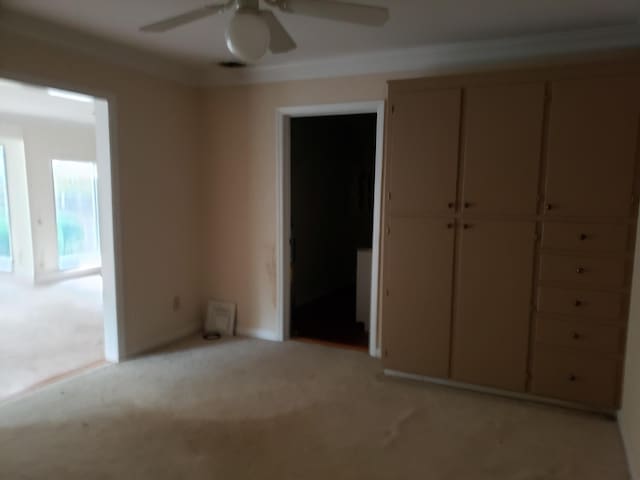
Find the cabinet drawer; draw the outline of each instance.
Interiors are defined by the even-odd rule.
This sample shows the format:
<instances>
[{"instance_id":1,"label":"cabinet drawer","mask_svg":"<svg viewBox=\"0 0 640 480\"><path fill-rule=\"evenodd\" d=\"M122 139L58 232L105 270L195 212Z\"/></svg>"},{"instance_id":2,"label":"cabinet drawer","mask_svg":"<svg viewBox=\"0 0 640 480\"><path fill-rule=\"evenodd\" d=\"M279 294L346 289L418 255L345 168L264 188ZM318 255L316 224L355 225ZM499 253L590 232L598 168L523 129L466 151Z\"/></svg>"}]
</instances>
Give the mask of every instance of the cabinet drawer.
<instances>
[{"instance_id":1,"label":"cabinet drawer","mask_svg":"<svg viewBox=\"0 0 640 480\"><path fill-rule=\"evenodd\" d=\"M581 353L567 352L537 345L534 354L531 389L534 394L544 396L606 408L618 408L619 372L619 365L617 360L588 353Z\"/></svg>"},{"instance_id":2,"label":"cabinet drawer","mask_svg":"<svg viewBox=\"0 0 640 480\"><path fill-rule=\"evenodd\" d=\"M553 313L586 317L590 317L613 320L619 318L623 312L623 295L618 293L588 291L567 289L549 288L539 288L537 310L546 313Z\"/></svg>"},{"instance_id":3,"label":"cabinet drawer","mask_svg":"<svg viewBox=\"0 0 640 480\"><path fill-rule=\"evenodd\" d=\"M593 224L571 223L556 223L548 222L543 224L542 241L542 248L571 250L581 252L593 252L622 253L627 250L628 242L628 225L614 224Z\"/></svg>"},{"instance_id":4,"label":"cabinet drawer","mask_svg":"<svg viewBox=\"0 0 640 480\"><path fill-rule=\"evenodd\" d=\"M575 286L617 288L623 287L625 282L625 261L621 259L606 259L583 257L562 256L545 254L541 256L540 263L539 277L542 282L559 282L571 284Z\"/></svg>"},{"instance_id":5,"label":"cabinet drawer","mask_svg":"<svg viewBox=\"0 0 640 480\"><path fill-rule=\"evenodd\" d=\"M561 320L550 318L537 318L536 325L536 341L541 344L604 353L615 354L622 350L622 337L620 328L613 325L594 325L580 320Z\"/></svg>"}]
</instances>

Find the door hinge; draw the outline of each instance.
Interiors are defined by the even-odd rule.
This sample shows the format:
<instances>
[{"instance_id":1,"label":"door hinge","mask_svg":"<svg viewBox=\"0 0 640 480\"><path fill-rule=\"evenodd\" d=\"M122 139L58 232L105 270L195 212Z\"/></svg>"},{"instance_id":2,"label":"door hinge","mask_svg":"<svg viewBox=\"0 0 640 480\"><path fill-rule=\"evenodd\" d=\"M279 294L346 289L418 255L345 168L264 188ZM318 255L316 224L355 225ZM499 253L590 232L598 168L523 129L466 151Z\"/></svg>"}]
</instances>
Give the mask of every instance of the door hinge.
<instances>
[{"instance_id":1,"label":"door hinge","mask_svg":"<svg viewBox=\"0 0 640 480\"><path fill-rule=\"evenodd\" d=\"M385 348L383 351L383 355L384 357L388 357L389 355L388 350Z\"/></svg>"},{"instance_id":2,"label":"door hinge","mask_svg":"<svg viewBox=\"0 0 640 480\"><path fill-rule=\"evenodd\" d=\"M387 198L390 202L391 198L391 194L390 190L387 194Z\"/></svg>"},{"instance_id":3,"label":"door hinge","mask_svg":"<svg viewBox=\"0 0 640 480\"><path fill-rule=\"evenodd\" d=\"M390 227L387 227L386 231L388 236L389 234L390 236L391 231Z\"/></svg>"},{"instance_id":4,"label":"door hinge","mask_svg":"<svg viewBox=\"0 0 640 480\"><path fill-rule=\"evenodd\" d=\"M395 113L395 105L391 105L391 112L392 114Z\"/></svg>"}]
</instances>

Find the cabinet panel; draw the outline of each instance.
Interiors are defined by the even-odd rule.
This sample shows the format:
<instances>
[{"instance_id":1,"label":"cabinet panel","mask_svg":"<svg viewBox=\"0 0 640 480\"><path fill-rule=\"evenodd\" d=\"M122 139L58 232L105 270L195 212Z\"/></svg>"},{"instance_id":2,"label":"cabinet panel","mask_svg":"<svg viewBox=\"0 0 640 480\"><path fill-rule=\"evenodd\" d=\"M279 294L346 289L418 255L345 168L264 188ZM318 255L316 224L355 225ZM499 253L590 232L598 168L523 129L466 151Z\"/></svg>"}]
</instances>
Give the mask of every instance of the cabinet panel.
<instances>
[{"instance_id":1,"label":"cabinet panel","mask_svg":"<svg viewBox=\"0 0 640 480\"><path fill-rule=\"evenodd\" d=\"M597 318L605 320L615 320L619 318L623 311L623 295L619 293L567 289L549 288L539 288L538 293L538 297L537 308L539 312L571 315L576 317Z\"/></svg>"},{"instance_id":2,"label":"cabinet panel","mask_svg":"<svg viewBox=\"0 0 640 480\"><path fill-rule=\"evenodd\" d=\"M452 212L456 199L460 119L460 103L461 93L459 89L433 90L396 94L391 99L394 111L392 115L390 135L390 156L388 190L390 197L387 202L387 211L391 214L436 214Z\"/></svg>"},{"instance_id":3,"label":"cabinet panel","mask_svg":"<svg viewBox=\"0 0 640 480\"><path fill-rule=\"evenodd\" d=\"M638 78L624 77L557 81L552 83L552 98L548 131L548 159L545 200L548 216L600 216L623 217L631 212L634 171L637 142L639 110L635 92L638 84Z\"/></svg>"},{"instance_id":4,"label":"cabinet panel","mask_svg":"<svg viewBox=\"0 0 640 480\"><path fill-rule=\"evenodd\" d=\"M448 377L449 365L454 233L453 224L443 220L431 220L400 218L392 218L387 221L390 232L385 239L384 275L383 279L382 334L383 360L384 368L436 377Z\"/></svg>"},{"instance_id":5,"label":"cabinet panel","mask_svg":"<svg viewBox=\"0 0 640 480\"><path fill-rule=\"evenodd\" d=\"M539 168L540 164L545 95L543 83L469 88L465 93L464 161L463 192L463 207L471 213L535 214L537 210Z\"/></svg>"},{"instance_id":6,"label":"cabinet panel","mask_svg":"<svg viewBox=\"0 0 640 480\"><path fill-rule=\"evenodd\" d=\"M532 376L532 393L564 400L584 403L599 407L616 408L618 403L619 368L618 361L612 358L602 357L588 353L568 352L538 345L535 349Z\"/></svg>"},{"instance_id":7,"label":"cabinet panel","mask_svg":"<svg viewBox=\"0 0 640 480\"><path fill-rule=\"evenodd\" d=\"M525 390L531 304L534 240L535 227L533 222L474 222L463 225L460 247L459 266L457 271L456 310L452 362L452 377L456 380L518 391Z\"/></svg>"},{"instance_id":8,"label":"cabinet panel","mask_svg":"<svg viewBox=\"0 0 640 480\"><path fill-rule=\"evenodd\" d=\"M545 222L543 225L542 248L571 250L579 252L602 253L625 253L629 242L629 233L627 225L621 224L593 224L571 223L559 223Z\"/></svg>"},{"instance_id":9,"label":"cabinet panel","mask_svg":"<svg viewBox=\"0 0 640 480\"><path fill-rule=\"evenodd\" d=\"M604 353L615 354L623 350L623 336L619 327L615 325L594 324L583 320L563 320L552 318L540 318L536 319L536 341L543 344L579 350L584 350Z\"/></svg>"},{"instance_id":10,"label":"cabinet panel","mask_svg":"<svg viewBox=\"0 0 640 480\"><path fill-rule=\"evenodd\" d=\"M541 256L539 276L542 282L560 282L569 284L575 287L593 287L620 288L624 286L626 265L624 259L611 259L565 256L545 254Z\"/></svg>"}]
</instances>

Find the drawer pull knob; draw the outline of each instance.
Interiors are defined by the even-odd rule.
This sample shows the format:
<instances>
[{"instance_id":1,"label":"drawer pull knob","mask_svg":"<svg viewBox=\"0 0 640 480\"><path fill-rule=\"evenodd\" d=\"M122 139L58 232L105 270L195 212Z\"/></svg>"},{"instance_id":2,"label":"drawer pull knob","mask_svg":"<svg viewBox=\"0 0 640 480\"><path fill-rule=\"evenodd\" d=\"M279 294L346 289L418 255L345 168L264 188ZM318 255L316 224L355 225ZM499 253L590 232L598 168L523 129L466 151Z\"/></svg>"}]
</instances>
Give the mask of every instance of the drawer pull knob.
<instances>
[{"instance_id":1,"label":"drawer pull knob","mask_svg":"<svg viewBox=\"0 0 640 480\"><path fill-rule=\"evenodd\" d=\"M575 340L579 340L581 337L581 335L577 332L573 332L572 337Z\"/></svg>"},{"instance_id":2,"label":"drawer pull knob","mask_svg":"<svg viewBox=\"0 0 640 480\"><path fill-rule=\"evenodd\" d=\"M448 229L452 229L454 225L453 223L447 223L447 227Z\"/></svg>"},{"instance_id":3,"label":"drawer pull knob","mask_svg":"<svg viewBox=\"0 0 640 480\"><path fill-rule=\"evenodd\" d=\"M577 267L576 269L576 273L579 274L583 274L585 271L586 270L582 267Z\"/></svg>"},{"instance_id":4,"label":"drawer pull knob","mask_svg":"<svg viewBox=\"0 0 640 480\"><path fill-rule=\"evenodd\" d=\"M572 375L569 375L568 380L572 382L574 382L578 379L577 378L574 374L570 374Z\"/></svg>"},{"instance_id":5,"label":"drawer pull knob","mask_svg":"<svg viewBox=\"0 0 640 480\"><path fill-rule=\"evenodd\" d=\"M582 241L586 240L588 238L587 234L583 233L582 232L579 236L579 239Z\"/></svg>"},{"instance_id":6,"label":"drawer pull knob","mask_svg":"<svg viewBox=\"0 0 640 480\"><path fill-rule=\"evenodd\" d=\"M553 204L549 203L548 202L545 206L545 210L547 211L551 211L554 207Z\"/></svg>"},{"instance_id":7,"label":"drawer pull knob","mask_svg":"<svg viewBox=\"0 0 640 480\"><path fill-rule=\"evenodd\" d=\"M469 224L463 224L463 229L467 230L471 228L471 225Z\"/></svg>"},{"instance_id":8,"label":"drawer pull knob","mask_svg":"<svg viewBox=\"0 0 640 480\"><path fill-rule=\"evenodd\" d=\"M579 307L583 305L583 302L581 300L577 300L574 302L574 306L577 307Z\"/></svg>"},{"instance_id":9,"label":"drawer pull knob","mask_svg":"<svg viewBox=\"0 0 640 480\"><path fill-rule=\"evenodd\" d=\"M463 202L465 203L463 205L465 209L470 208L472 206L471 203L467 202Z\"/></svg>"},{"instance_id":10,"label":"drawer pull knob","mask_svg":"<svg viewBox=\"0 0 640 480\"><path fill-rule=\"evenodd\" d=\"M454 208L455 204L454 202L449 202L447 206L451 209Z\"/></svg>"}]
</instances>

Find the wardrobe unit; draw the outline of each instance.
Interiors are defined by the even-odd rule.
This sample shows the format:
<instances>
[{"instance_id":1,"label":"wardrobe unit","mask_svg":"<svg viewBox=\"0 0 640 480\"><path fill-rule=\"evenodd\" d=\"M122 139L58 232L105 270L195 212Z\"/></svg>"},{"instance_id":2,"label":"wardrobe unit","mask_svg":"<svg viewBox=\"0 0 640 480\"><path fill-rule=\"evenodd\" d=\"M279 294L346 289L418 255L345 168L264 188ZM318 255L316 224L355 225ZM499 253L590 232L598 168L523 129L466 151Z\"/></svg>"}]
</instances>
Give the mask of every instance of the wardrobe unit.
<instances>
[{"instance_id":1,"label":"wardrobe unit","mask_svg":"<svg viewBox=\"0 0 640 480\"><path fill-rule=\"evenodd\" d=\"M381 319L383 367L389 372L401 372L613 410L619 405L637 212L637 174L640 120L640 63L619 62L557 68L494 72L474 75L393 81L389 83L389 117L384 176Z\"/></svg>"}]
</instances>

